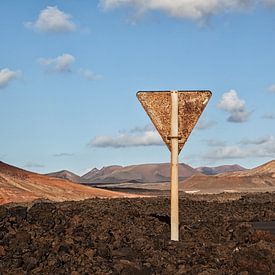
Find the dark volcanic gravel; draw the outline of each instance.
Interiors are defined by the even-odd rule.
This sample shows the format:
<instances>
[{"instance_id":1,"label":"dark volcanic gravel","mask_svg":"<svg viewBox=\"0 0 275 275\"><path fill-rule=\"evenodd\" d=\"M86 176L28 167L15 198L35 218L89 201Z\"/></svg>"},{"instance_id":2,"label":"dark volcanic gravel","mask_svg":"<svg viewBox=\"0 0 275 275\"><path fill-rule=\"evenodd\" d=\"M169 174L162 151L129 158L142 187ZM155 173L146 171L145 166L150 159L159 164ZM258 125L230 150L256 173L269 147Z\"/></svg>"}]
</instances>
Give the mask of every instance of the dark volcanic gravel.
<instances>
[{"instance_id":1,"label":"dark volcanic gravel","mask_svg":"<svg viewBox=\"0 0 275 275\"><path fill-rule=\"evenodd\" d=\"M268 231L257 230L252 227L251 222L275 221L275 194L266 194L243 196L238 200L225 202L211 201L189 197L180 200L181 213L180 242L170 242L169 199L164 197L140 199L95 199L78 202L50 203L46 202L38 202L29 207L23 206L0 206L0 274L69 274L73 275L82 274L199 274L203 275L212 274L272 274L275 269L275 257L274 236Z\"/></svg>"}]
</instances>

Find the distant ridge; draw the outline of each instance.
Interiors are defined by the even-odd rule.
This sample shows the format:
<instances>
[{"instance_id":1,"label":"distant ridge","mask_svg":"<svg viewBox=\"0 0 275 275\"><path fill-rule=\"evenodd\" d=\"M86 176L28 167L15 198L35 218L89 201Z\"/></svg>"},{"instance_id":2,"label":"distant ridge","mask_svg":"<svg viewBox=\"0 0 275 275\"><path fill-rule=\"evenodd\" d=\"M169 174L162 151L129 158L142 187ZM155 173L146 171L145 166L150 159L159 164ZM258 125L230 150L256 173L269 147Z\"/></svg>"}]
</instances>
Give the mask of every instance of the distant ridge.
<instances>
[{"instance_id":1,"label":"distant ridge","mask_svg":"<svg viewBox=\"0 0 275 275\"><path fill-rule=\"evenodd\" d=\"M196 168L196 170L203 174L208 175L216 175L221 173L230 172L243 171L247 169L239 165L235 164L233 165L225 165L213 167L200 167Z\"/></svg>"},{"instance_id":2,"label":"distant ridge","mask_svg":"<svg viewBox=\"0 0 275 275\"><path fill-rule=\"evenodd\" d=\"M94 168L90 171L82 176L81 179L85 181L93 181L93 179L101 177L105 177L107 175L111 174L117 170L118 170L124 167L117 165L113 165L111 166L103 167L103 168L99 170L96 168Z\"/></svg>"},{"instance_id":3,"label":"distant ridge","mask_svg":"<svg viewBox=\"0 0 275 275\"><path fill-rule=\"evenodd\" d=\"M137 196L99 189L78 184L72 182L64 179L59 179L31 172L0 162L0 205L3 204L13 202L30 202L37 199L45 199L55 201L80 200L97 197L107 198L118 197L135 197Z\"/></svg>"},{"instance_id":4,"label":"distant ridge","mask_svg":"<svg viewBox=\"0 0 275 275\"><path fill-rule=\"evenodd\" d=\"M115 166L105 167L100 170L96 173L89 177L84 177L84 182L93 184L114 183L123 183L127 182L138 183L147 183L149 182L154 183L161 182L165 182L169 181L170 177L170 165L167 163L163 163L161 164L146 164L126 166L127 167ZM184 179L198 173L195 169L185 164L179 164L179 178Z\"/></svg>"},{"instance_id":5,"label":"distant ridge","mask_svg":"<svg viewBox=\"0 0 275 275\"><path fill-rule=\"evenodd\" d=\"M125 167L117 165L107 166L100 169L94 168L90 171L81 177L74 174L68 171L63 171L47 174L48 175L59 178L65 178L75 182L89 184L123 183L129 182L130 183L151 183L166 182L170 180L170 163L156 163L154 164L145 164L126 166ZM215 175L220 173L238 171L242 171L246 169L238 165L226 165L214 167L200 167L195 169L188 165L183 163L179 164L179 179L183 180L197 174Z\"/></svg>"},{"instance_id":6,"label":"distant ridge","mask_svg":"<svg viewBox=\"0 0 275 275\"><path fill-rule=\"evenodd\" d=\"M201 174L192 176L185 181L180 183L180 188L184 190L209 190L222 189L226 191L231 190L231 191L243 189L249 190L258 189L271 188L275 188L275 160L269 162L252 169L249 169L241 171L231 172L227 172L216 175L205 175Z\"/></svg>"},{"instance_id":7,"label":"distant ridge","mask_svg":"<svg viewBox=\"0 0 275 275\"><path fill-rule=\"evenodd\" d=\"M79 183L81 181L81 177L67 170L64 170L56 172L46 174L46 176L54 177L57 178L66 179L73 182Z\"/></svg>"}]
</instances>

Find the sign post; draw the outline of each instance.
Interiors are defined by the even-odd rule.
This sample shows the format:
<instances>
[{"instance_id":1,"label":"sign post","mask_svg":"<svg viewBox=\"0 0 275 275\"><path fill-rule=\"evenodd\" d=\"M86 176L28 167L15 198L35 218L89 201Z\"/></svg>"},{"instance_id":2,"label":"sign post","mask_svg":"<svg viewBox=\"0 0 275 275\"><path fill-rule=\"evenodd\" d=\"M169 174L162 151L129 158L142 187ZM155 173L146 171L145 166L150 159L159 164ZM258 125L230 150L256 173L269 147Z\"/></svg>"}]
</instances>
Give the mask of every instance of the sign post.
<instances>
[{"instance_id":1,"label":"sign post","mask_svg":"<svg viewBox=\"0 0 275 275\"><path fill-rule=\"evenodd\" d=\"M171 193L171 240L178 241L179 239L179 215L178 180L178 144L179 140L178 133L178 95L177 91L173 91L171 94L171 132L171 137L170 135L171 143L171 183L170 187Z\"/></svg>"},{"instance_id":2,"label":"sign post","mask_svg":"<svg viewBox=\"0 0 275 275\"><path fill-rule=\"evenodd\" d=\"M142 91L137 93L137 97L164 141L171 153L171 183L170 187L171 191L171 240L178 241L179 239L179 205L178 182L178 156L199 118L210 98L212 94L210 91L152 91L144 92Z\"/></svg>"}]
</instances>

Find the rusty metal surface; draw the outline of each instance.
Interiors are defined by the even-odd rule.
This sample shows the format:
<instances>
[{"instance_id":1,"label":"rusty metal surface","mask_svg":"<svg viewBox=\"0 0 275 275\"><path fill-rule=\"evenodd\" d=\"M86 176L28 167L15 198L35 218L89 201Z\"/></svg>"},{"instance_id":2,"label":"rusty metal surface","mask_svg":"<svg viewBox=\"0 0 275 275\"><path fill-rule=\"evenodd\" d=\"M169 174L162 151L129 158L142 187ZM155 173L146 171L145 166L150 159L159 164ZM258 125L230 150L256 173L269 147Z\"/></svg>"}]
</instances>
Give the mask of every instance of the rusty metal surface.
<instances>
[{"instance_id":1,"label":"rusty metal surface","mask_svg":"<svg viewBox=\"0 0 275 275\"><path fill-rule=\"evenodd\" d=\"M171 143L170 137L171 125L171 91L144 91L136 93L138 98L151 120L154 125L160 134L163 140L170 150L171 150L170 142ZM179 136L181 137L179 140L179 152L180 152L187 140L209 100L211 96L211 91L178 91L179 109Z\"/></svg>"},{"instance_id":2,"label":"rusty metal surface","mask_svg":"<svg viewBox=\"0 0 275 275\"><path fill-rule=\"evenodd\" d=\"M160 134L163 140L167 145L170 150L169 145L170 141L167 140L168 135L170 135L170 131L171 109L171 99L170 92L137 92L137 96L143 107L147 113L157 130Z\"/></svg>"}]
</instances>

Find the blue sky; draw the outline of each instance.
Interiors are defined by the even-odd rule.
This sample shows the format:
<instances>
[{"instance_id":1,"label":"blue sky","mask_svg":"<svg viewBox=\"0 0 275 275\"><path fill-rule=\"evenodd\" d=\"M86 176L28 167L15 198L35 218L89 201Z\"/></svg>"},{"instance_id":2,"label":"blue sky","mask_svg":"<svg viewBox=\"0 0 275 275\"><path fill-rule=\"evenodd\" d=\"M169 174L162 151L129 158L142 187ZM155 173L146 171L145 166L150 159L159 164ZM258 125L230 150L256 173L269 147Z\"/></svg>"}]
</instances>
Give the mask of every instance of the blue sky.
<instances>
[{"instance_id":1,"label":"blue sky","mask_svg":"<svg viewBox=\"0 0 275 275\"><path fill-rule=\"evenodd\" d=\"M237 0L233 1L183 0L168 1L162 0L141 0L61 1L1 1L0 16L0 123L1 127L0 142L0 159L11 164L30 170L44 173L64 169L81 174L92 168L115 164L125 165L155 162L169 162L169 152L155 131L135 95L138 90L211 90L213 95L196 128L191 135L180 156L180 160L193 166L230 164L237 163L247 167L253 167L275 158L275 0L249 1Z\"/></svg>"}]
</instances>

